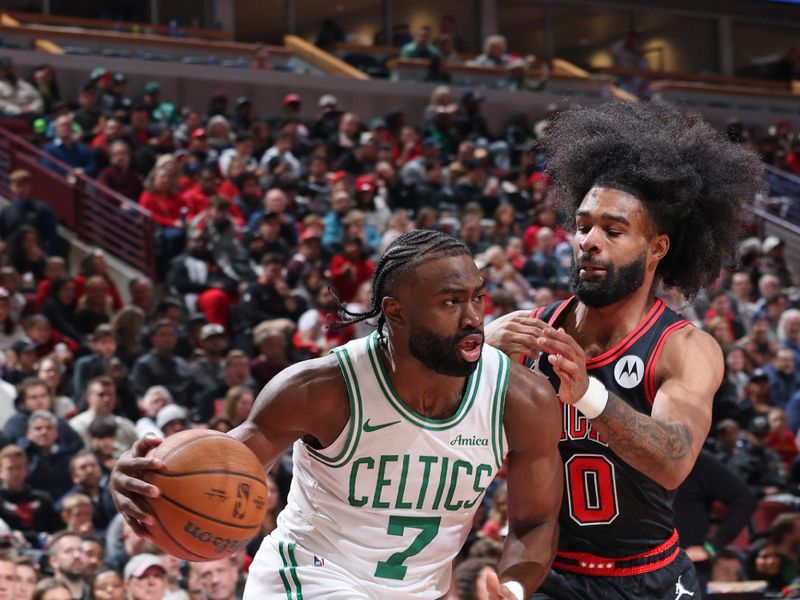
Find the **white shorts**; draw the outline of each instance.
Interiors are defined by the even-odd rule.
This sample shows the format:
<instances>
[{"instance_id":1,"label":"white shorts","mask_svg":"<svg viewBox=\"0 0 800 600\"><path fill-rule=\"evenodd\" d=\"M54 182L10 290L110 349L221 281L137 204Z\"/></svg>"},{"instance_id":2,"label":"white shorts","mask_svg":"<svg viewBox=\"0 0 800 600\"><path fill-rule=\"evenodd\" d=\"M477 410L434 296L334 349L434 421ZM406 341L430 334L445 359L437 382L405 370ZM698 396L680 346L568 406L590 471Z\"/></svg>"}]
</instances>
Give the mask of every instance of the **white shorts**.
<instances>
[{"instance_id":1,"label":"white shorts","mask_svg":"<svg viewBox=\"0 0 800 600\"><path fill-rule=\"evenodd\" d=\"M408 600L409 596L356 578L343 568L323 557L317 556L295 543L277 540L268 535L263 541L250 567L242 600Z\"/></svg>"}]
</instances>

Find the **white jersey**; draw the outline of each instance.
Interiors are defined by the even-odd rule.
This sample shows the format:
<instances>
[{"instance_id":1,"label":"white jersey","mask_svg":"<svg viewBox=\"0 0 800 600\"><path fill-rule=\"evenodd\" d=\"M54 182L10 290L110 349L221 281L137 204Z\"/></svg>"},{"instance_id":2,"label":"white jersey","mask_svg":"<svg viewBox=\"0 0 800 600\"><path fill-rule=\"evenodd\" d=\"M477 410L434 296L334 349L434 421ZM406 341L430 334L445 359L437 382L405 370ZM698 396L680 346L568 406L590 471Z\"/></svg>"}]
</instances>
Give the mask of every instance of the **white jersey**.
<instances>
[{"instance_id":1,"label":"white jersey","mask_svg":"<svg viewBox=\"0 0 800 600\"><path fill-rule=\"evenodd\" d=\"M272 540L298 544L322 561L331 559L349 571L354 577L405 597L438 598L450 587L450 566L470 531L474 513L503 461L507 446L503 423L504 403L510 368L508 356L485 344L480 361L467 382L461 404L451 417L434 421L415 412L398 398L382 362L376 333L334 350L347 386L351 416L348 424L335 442L321 452L298 440L294 447L294 475L286 508L281 514Z\"/></svg>"}]
</instances>

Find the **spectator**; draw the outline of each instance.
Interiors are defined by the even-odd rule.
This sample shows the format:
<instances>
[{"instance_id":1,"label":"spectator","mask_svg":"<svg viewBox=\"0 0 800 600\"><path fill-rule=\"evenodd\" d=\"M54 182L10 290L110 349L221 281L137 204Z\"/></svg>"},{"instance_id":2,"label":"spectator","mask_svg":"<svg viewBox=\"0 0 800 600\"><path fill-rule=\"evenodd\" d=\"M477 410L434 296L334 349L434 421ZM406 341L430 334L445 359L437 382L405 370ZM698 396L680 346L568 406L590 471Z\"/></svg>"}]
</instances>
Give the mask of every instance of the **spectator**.
<instances>
[{"instance_id":1,"label":"spectator","mask_svg":"<svg viewBox=\"0 0 800 600\"><path fill-rule=\"evenodd\" d=\"M82 536L92 536L94 533L94 526L92 520L92 504L90 498L84 494L79 492L67 492L60 502L61 506L60 516L65 525L65 530L76 533Z\"/></svg>"},{"instance_id":2,"label":"spectator","mask_svg":"<svg viewBox=\"0 0 800 600\"><path fill-rule=\"evenodd\" d=\"M624 38L616 42L611 46L610 51L614 66L624 69L650 70L650 66L641 48L641 35L636 31L629 31ZM624 75L617 78L617 84L624 89L637 96L644 97L648 94L648 80L634 75Z\"/></svg>"},{"instance_id":3,"label":"spectator","mask_svg":"<svg viewBox=\"0 0 800 600\"><path fill-rule=\"evenodd\" d=\"M277 182L278 178L285 177L296 179L300 177L301 173L301 166L299 161L296 156L292 153L290 136L284 133L279 133L275 139L275 144L264 153L259 164L259 169L265 176L262 181L263 187L266 189L271 187Z\"/></svg>"},{"instance_id":4,"label":"spectator","mask_svg":"<svg viewBox=\"0 0 800 600\"><path fill-rule=\"evenodd\" d=\"M263 321L278 318L295 318L302 314L303 305L292 293L283 276L284 261L282 255L271 253L264 256L261 266L262 272L255 282L251 283L245 290L242 296L240 308L240 317L249 335L256 326Z\"/></svg>"},{"instance_id":5,"label":"spectator","mask_svg":"<svg viewBox=\"0 0 800 600\"><path fill-rule=\"evenodd\" d=\"M778 455L767 446L770 432L767 416L759 415L752 419L748 427L747 438L747 443L741 450L733 455L727 465L750 489L759 499L785 491L786 479L782 461Z\"/></svg>"},{"instance_id":6,"label":"spectator","mask_svg":"<svg viewBox=\"0 0 800 600\"><path fill-rule=\"evenodd\" d=\"M730 583L742 581L743 575L743 565L739 552L730 546L719 550L716 555L712 559L710 581Z\"/></svg>"},{"instance_id":7,"label":"spectator","mask_svg":"<svg viewBox=\"0 0 800 600\"><path fill-rule=\"evenodd\" d=\"M56 118L54 133L55 137L54 141L44 147L45 154L57 160L76 171L94 177L96 173L96 167L91 153L88 147L75 139L72 116L68 114ZM61 165L53 162L47 158L43 158L43 164L60 175L64 176L68 175Z\"/></svg>"},{"instance_id":8,"label":"spectator","mask_svg":"<svg viewBox=\"0 0 800 600\"><path fill-rule=\"evenodd\" d=\"M46 383L53 392L55 397L54 402L54 411L56 415L62 418L69 418L77 412L76 405L70 397L65 395L67 386L63 383L62 378L65 371L64 367L54 354L44 358L39 363L36 376Z\"/></svg>"},{"instance_id":9,"label":"spectator","mask_svg":"<svg viewBox=\"0 0 800 600\"><path fill-rule=\"evenodd\" d=\"M245 421L251 410L254 402L254 396L252 388L242 385L238 385L229 388L222 402L221 415L231 423L235 427L239 426Z\"/></svg>"},{"instance_id":10,"label":"spectator","mask_svg":"<svg viewBox=\"0 0 800 600\"><path fill-rule=\"evenodd\" d=\"M84 339L95 331L98 326L108 323L113 312L113 301L107 280L98 274L87 278L85 285L85 292L77 303L77 309L74 315L75 327L80 339Z\"/></svg>"},{"instance_id":11,"label":"spectator","mask_svg":"<svg viewBox=\"0 0 800 600\"><path fill-rule=\"evenodd\" d=\"M151 212L154 222L160 226L160 243L161 253L164 258L168 259L177 254L184 244L185 214L185 206L178 192L177 183L172 174L169 167L164 166L160 167L156 166L146 182L145 189L139 199L140 205Z\"/></svg>"},{"instance_id":12,"label":"spectator","mask_svg":"<svg viewBox=\"0 0 800 600\"><path fill-rule=\"evenodd\" d=\"M473 60L468 63L474 66L502 68L506 67L511 58L507 51L507 42L505 37L501 35L490 35L485 40L483 46L483 53Z\"/></svg>"},{"instance_id":13,"label":"spectator","mask_svg":"<svg viewBox=\"0 0 800 600\"><path fill-rule=\"evenodd\" d=\"M234 146L223 150L220 155L218 161L219 172L228 174L231 162L235 158L239 160L243 165L246 171L255 171L258 167L258 163L253 156L253 151L254 141L252 135L247 132L239 132L234 139Z\"/></svg>"},{"instance_id":14,"label":"spectator","mask_svg":"<svg viewBox=\"0 0 800 600\"><path fill-rule=\"evenodd\" d=\"M169 404L160 409L156 417L156 426L162 432L164 439L176 433L189 429L189 423L187 419L187 410L183 407L172 404Z\"/></svg>"},{"instance_id":15,"label":"spectator","mask_svg":"<svg viewBox=\"0 0 800 600\"><path fill-rule=\"evenodd\" d=\"M141 175L131 167L131 152L128 143L123 140L116 140L109 145L109 165L99 173L98 180L116 192L133 201L137 201L141 196L143 188Z\"/></svg>"},{"instance_id":16,"label":"spectator","mask_svg":"<svg viewBox=\"0 0 800 600\"><path fill-rule=\"evenodd\" d=\"M202 355L190 364L190 372L194 385L199 389L208 389L219 385L223 380L223 360L227 343L226 331L222 326L216 323L208 323L201 328L200 338Z\"/></svg>"},{"instance_id":17,"label":"spectator","mask_svg":"<svg viewBox=\"0 0 800 600\"><path fill-rule=\"evenodd\" d=\"M22 556L17 558L15 562L17 580L16 593L16 597L20 600L32 600L38 582L39 572L37 567L31 558Z\"/></svg>"},{"instance_id":18,"label":"spectator","mask_svg":"<svg viewBox=\"0 0 800 600\"><path fill-rule=\"evenodd\" d=\"M345 33L333 18L326 18L321 22L321 27L316 39L315 44L324 50L329 51L334 48L336 44L347 41Z\"/></svg>"},{"instance_id":19,"label":"spectator","mask_svg":"<svg viewBox=\"0 0 800 600\"><path fill-rule=\"evenodd\" d=\"M58 419L53 413L47 410L36 410L31 415L28 421L25 437L18 440L18 445L25 450L28 458L28 482L35 488L48 492L52 498L60 498L72 485L68 466L71 458L77 450L66 445L59 440L57 427Z\"/></svg>"},{"instance_id":20,"label":"spectator","mask_svg":"<svg viewBox=\"0 0 800 600\"><path fill-rule=\"evenodd\" d=\"M105 323L97 326L87 341L92 352L83 356L77 360L74 368L73 393L76 398L82 398L87 384L90 380L108 373L110 362L117 349L117 342L113 328Z\"/></svg>"},{"instance_id":21,"label":"spectator","mask_svg":"<svg viewBox=\"0 0 800 600\"><path fill-rule=\"evenodd\" d=\"M10 295L5 288L0 287L0 351L4 351L8 350L17 342L24 338L24 333L11 313L10 299Z\"/></svg>"},{"instance_id":22,"label":"spectator","mask_svg":"<svg viewBox=\"0 0 800 600\"><path fill-rule=\"evenodd\" d=\"M454 581L459 600L479 600L486 597L486 582L487 574L491 572L497 572L498 566L497 560L490 558L469 558L458 565L455 570L454 575Z\"/></svg>"},{"instance_id":23,"label":"spectator","mask_svg":"<svg viewBox=\"0 0 800 600\"><path fill-rule=\"evenodd\" d=\"M428 60L439 56L437 47L431 43L431 28L427 25L423 25L418 28L415 33L414 40L403 46L400 52L400 57L404 59L417 59Z\"/></svg>"},{"instance_id":24,"label":"spectator","mask_svg":"<svg viewBox=\"0 0 800 600\"><path fill-rule=\"evenodd\" d=\"M47 317L50 325L60 333L74 340L80 340L84 336L76 329L76 310L77 302L75 281L69 276L58 278L53 284L51 294L42 307L42 314Z\"/></svg>"},{"instance_id":25,"label":"spectator","mask_svg":"<svg viewBox=\"0 0 800 600\"><path fill-rule=\"evenodd\" d=\"M39 543L40 532L53 533L64 525L54 507L52 498L45 492L34 488L27 483L28 469L28 460L24 450L11 443L0 450L0 508L0 517L12 529L21 533L28 543L35 546Z\"/></svg>"},{"instance_id":26,"label":"spectator","mask_svg":"<svg viewBox=\"0 0 800 600\"><path fill-rule=\"evenodd\" d=\"M338 307L338 302L346 302L342 297L338 300L331 290L330 282L324 281L313 299L313 307L302 314L298 321L297 332L294 337L295 347L313 357L326 355L334 348L344 344L353 337L353 327L335 328L329 327L329 323L334 322ZM366 279L356 289L364 285L370 279Z\"/></svg>"},{"instance_id":27,"label":"spectator","mask_svg":"<svg viewBox=\"0 0 800 600\"><path fill-rule=\"evenodd\" d=\"M0 210L0 239L7 240L13 232L24 225L28 225L35 228L44 244L48 254L57 254L60 250L60 244L57 231L55 215L50 207L45 204L34 199L31 192L31 173L24 169L16 169L10 174L9 179L11 194L11 202Z\"/></svg>"},{"instance_id":28,"label":"spectator","mask_svg":"<svg viewBox=\"0 0 800 600\"><path fill-rule=\"evenodd\" d=\"M175 355L175 348L178 342L176 327L172 320L162 319L155 323L150 334L150 341L152 345L152 350L142 356L135 362L129 377L129 383L131 390L137 397L141 397L151 387L155 385L164 385L170 392L176 402L182 405L188 405L190 401L191 381L188 365L183 359Z\"/></svg>"},{"instance_id":29,"label":"spectator","mask_svg":"<svg viewBox=\"0 0 800 600\"><path fill-rule=\"evenodd\" d=\"M223 261L217 262L208 247L208 232L193 229L190 233L186 252L173 259L169 272L169 279L172 289L181 296L184 304L190 311L201 310L209 320L224 325L228 325L229 311L232 297L236 290L238 277L230 265Z\"/></svg>"},{"instance_id":30,"label":"spectator","mask_svg":"<svg viewBox=\"0 0 800 600\"><path fill-rule=\"evenodd\" d=\"M89 502L91 519L94 532L103 534L117 511L107 486L108 482L102 471L97 457L89 449L84 449L75 454L72 458L69 466L73 487L67 491L61 501L62 503L72 494L78 494L85 495Z\"/></svg>"},{"instance_id":31,"label":"spectator","mask_svg":"<svg viewBox=\"0 0 800 600\"><path fill-rule=\"evenodd\" d=\"M89 439L88 430L92 422L98 417L113 416L117 426L115 451L119 453L123 452L130 448L137 439L136 429L133 423L125 417L113 414L117 405L116 389L113 380L107 376L100 376L89 381L86 390L86 401L88 408L71 419L70 426L83 438L84 442L88 447Z\"/></svg>"},{"instance_id":32,"label":"spectator","mask_svg":"<svg viewBox=\"0 0 800 600\"><path fill-rule=\"evenodd\" d=\"M49 566L53 569L53 573L56 578L63 581L67 585L72 599L77 600L89 597L89 587L84 578L85 558L81 548L81 538L79 534L67 531L63 531L53 537L48 544L47 549Z\"/></svg>"},{"instance_id":33,"label":"spectator","mask_svg":"<svg viewBox=\"0 0 800 600\"><path fill-rule=\"evenodd\" d=\"M172 396L164 386L157 385L148 389L143 396L137 403L141 416L135 424L137 436L142 437L148 433L152 433L161 437L163 433L156 424L156 417L161 408L173 403Z\"/></svg>"},{"instance_id":34,"label":"spectator","mask_svg":"<svg viewBox=\"0 0 800 600\"><path fill-rule=\"evenodd\" d=\"M126 592L124 583L119 573L113 569L103 568L95 574L92 580L91 585L92 600L124 600Z\"/></svg>"},{"instance_id":35,"label":"spectator","mask_svg":"<svg viewBox=\"0 0 800 600\"><path fill-rule=\"evenodd\" d=\"M195 405L196 409L196 418L199 422L206 423L213 415L221 413L222 402L231 388L238 386L243 386L251 383L248 356L240 350L230 350L226 356L223 367L223 382L216 386L203 392L197 396Z\"/></svg>"},{"instance_id":36,"label":"spectator","mask_svg":"<svg viewBox=\"0 0 800 600\"><path fill-rule=\"evenodd\" d=\"M7 57L0 57L0 119L12 117L21 117L28 118L42 113L45 104L40 94L31 84L17 76L15 68L11 59Z\"/></svg>"},{"instance_id":37,"label":"spectator","mask_svg":"<svg viewBox=\"0 0 800 600\"><path fill-rule=\"evenodd\" d=\"M36 229L28 225L22 225L7 239L6 252L8 261L17 274L23 274L25 280L32 278L24 290L30 292L38 282L43 279L46 265L46 254ZM8 289L8 283L5 288Z\"/></svg>"},{"instance_id":38,"label":"spectator","mask_svg":"<svg viewBox=\"0 0 800 600\"><path fill-rule=\"evenodd\" d=\"M365 240L360 237L355 236L346 238L344 243L343 252L332 257L330 267L332 281L341 302L348 302L352 301L360 285L371 278L375 268L374 263L366 258L365 245ZM347 219L344 224L348 224Z\"/></svg>"},{"instance_id":39,"label":"spectator","mask_svg":"<svg viewBox=\"0 0 800 600\"><path fill-rule=\"evenodd\" d=\"M239 579L239 569L236 557L227 557L213 561L198 563L191 563L190 568L196 573L203 596L209 600L237 600L236 590Z\"/></svg>"},{"instance_id":40,"label":"spectator","mask_svg":"<svg viewBox=\"0 0 800 600\"><path fill-rule=\"evenodd\" d=\"M737 345L743 349L752 362L754 366L761 367L773 360L777 353L779 345L776 341L770 338L770 320L764 312L759 312L754 317L751 328L749 333L738 341Z\"/></svg>"},{"instance_id":41,"label":"spectator","mask_svg":"<svg viewBox=\"0 0 800 600\"><path fill-rule=\"evenodd\" d=\"M250 362L250 372L257 390L261 389L276 375L290 365L287 343L287 331L279 326L273 321L265 321L257 326L253 332L253 342L258 351L258 355ZM290 321L286 321L288 325L293 326Z\"/></svg>"}]
</instances>

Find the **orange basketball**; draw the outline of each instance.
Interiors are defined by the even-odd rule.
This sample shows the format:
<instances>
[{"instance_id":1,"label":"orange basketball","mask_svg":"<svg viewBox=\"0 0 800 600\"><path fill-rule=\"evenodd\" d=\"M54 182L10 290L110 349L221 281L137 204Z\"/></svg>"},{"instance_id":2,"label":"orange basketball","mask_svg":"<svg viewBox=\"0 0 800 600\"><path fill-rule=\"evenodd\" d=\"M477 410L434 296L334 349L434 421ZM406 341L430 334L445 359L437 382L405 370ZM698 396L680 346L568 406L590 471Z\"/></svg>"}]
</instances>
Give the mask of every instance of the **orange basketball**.
<instances>
[{"instance_id":1,"label":"orange basketball","mask_svg":"<svg viewBox=\"0 0 800 600\"><path fill-rule=\"evenodd\" d=\"M242 550L259 531L266 513L268 492L266 487L264 468L252 451L239 441L226 434L211 430L187 430L170 436L147 455L163 460L165 470L147 473L145 479L160 489L161 496L147 499L157 523L147 529L158 547L174 556L191 561L215 560Z\"/></svg>"}]
</instances>

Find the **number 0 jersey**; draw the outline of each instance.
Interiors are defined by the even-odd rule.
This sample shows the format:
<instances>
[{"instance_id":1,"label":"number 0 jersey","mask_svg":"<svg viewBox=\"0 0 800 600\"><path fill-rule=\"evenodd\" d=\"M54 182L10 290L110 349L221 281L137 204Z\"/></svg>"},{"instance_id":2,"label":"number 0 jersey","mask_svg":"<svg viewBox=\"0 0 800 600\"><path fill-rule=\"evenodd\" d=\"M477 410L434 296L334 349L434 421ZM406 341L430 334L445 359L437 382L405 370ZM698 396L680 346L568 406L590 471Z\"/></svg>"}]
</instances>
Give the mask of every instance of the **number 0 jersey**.
<instances>
[{"instance_id":1,"label":"number 0 jersey","mask_svg":"<svg viewBox=\"0 0 800 600\"><path fill-rule=\"evenodd\" d=\"M648 551L670 539L674 531L672 502L674 494L626 463L611 450L583 415L571 406L562 403L562 433L559 448L565 464L565 487L561 509L559 550L554 565L557 570L562 563L567 569L583 553L613 558L627 557ZM690 323L668 308L658 299L643 320L615 346L607 351L586 361L588 373L601 381L609 391L641 413L650 414L656 391L654 376L657 362L668 336ZM534 311L531 315L558 327L562 317L576 303L574 298ZM560 382L544 354L539 360L540 368L557 390Z\"/></svg>"},{"instance_id":2,"label":"number 0 jersey","mask_svg":"<svg viewBox=\"0 0 800 600\"><path fill-rule=\"evenodd\" d=\"M484 344L481 360L466 383L462 401L452 416L438 421L424 417L407 407L396 393L384 367L376 333L334 349L349 394L351 420L334 443L321 452L298 440L294 446L294 473L286 509L280 515L273 539L297 544L320 558L337 562L357 578L410 598L437 598L446 593L450 585L450 565L470 531L474 512L505 457L507 444L503 426L504 401L509 375L509 359L496 349Z\"/></svg>"}]
</instances>

